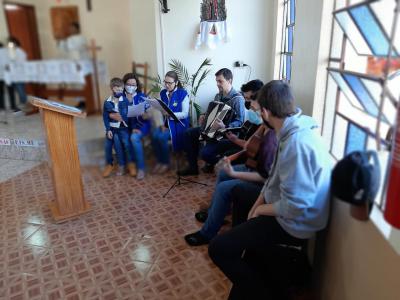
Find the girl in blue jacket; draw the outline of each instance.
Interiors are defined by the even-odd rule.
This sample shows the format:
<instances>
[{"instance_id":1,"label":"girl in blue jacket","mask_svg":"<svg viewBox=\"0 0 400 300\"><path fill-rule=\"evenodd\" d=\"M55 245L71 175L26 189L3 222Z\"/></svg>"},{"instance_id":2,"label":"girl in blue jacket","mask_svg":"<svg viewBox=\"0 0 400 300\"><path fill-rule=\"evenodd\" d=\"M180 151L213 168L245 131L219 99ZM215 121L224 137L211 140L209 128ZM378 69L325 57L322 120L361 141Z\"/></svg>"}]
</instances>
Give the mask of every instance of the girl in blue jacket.
<instances>
[{"instance_id":1,"label":"girl in blue jacket","mask_svg":"<svg viewBox=\"0 0 400 300\"><path fill-rule=\"evenodd\" d=\"M170 161L168 145L168 140L172 138L173 149L175 152L179 152L183 150L183 135L189 124L189 99L187 91L183 87L178 78L177 72L170 71L165 74L164 83L165 88L160 93L161 100L171 109L184 125L184 127L180 124L176 124L170 117L166 116L165 124L159 128L154 128L152 138L153 148L157 160L157 164L154 170L157 173L165 173L169 168Z\"/></svg>"},{"instance_id":2,"label":"girl in blue jacket","mask_svg":"<svg viewBox=\"0 0 400 300\"><path fill-rule=\"evenodd\" d=\"M143 146L142 139L150 133L150 121L140 116L137 117L132 117L128 118L128 125L130 132L130 136L131 146L129 150L134 155L136 162L137 170L138 168L136 178L139 180L143 179L145 175L145 163ZM145 101L144 99L145 95L142 91L141 84L136 74L132 73L128 73L124 75L123 79L125 90L125 95L128 101L128 106L138 105L140 103Z\"/></svg>"}]
</instances>

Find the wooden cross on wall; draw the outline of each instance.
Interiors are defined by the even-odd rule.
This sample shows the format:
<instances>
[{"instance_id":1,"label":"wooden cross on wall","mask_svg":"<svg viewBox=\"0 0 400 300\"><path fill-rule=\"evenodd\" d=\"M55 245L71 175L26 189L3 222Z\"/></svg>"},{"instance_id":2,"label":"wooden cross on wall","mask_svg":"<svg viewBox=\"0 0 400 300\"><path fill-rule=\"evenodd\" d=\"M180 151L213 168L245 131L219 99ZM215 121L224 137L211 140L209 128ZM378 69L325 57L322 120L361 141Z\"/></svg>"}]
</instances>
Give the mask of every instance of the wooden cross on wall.
<instances>
[{"instance_id":1,"label":"wooden cross on wall","mask_svg":"<svg viewBox=\"0 0 400 300\"><path fill-rule=\"evenodd\" d=\"M87 48L90 51L93 65L93 69L94 73L93 81L95 89L96 99L97 108L100 110L101 105L100 101L100 97L99 78L98 68L97 51L101 51L101 47L100 47L96 45L96 41L93 39L91 39L90 44Z\"/></svg>"},{"instance_id":2,"label":"wooden cross on wall","mask_svg":"<svg viewBox=\"0 0 400 300\"><path fill-rule=\"evenodd\" d=\"M86 0L86 4L87 8L88 11L92 11L92 1L90 0Z\"/></svg>"}]
</instances>

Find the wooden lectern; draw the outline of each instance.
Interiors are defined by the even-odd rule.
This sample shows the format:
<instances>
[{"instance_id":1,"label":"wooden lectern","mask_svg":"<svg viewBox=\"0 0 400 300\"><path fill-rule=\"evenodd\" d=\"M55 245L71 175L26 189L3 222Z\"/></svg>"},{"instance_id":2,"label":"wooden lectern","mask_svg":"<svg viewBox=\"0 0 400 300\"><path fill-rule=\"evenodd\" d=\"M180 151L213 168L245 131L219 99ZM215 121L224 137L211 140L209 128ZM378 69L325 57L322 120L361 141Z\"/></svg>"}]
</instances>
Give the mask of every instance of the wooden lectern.
<instances>
[{"instance_id":1,"label":"wooden lectern","mask_svg":"<svg viewBox=\"0 0 400 300\"><path fill-rule=\"evenodd\" d=\"M75 217L90 210L90 205L84 198L83 185L81 177L80 164L77 145L76 132L73 117L84 117L87 115L75 107L68 106L61 103L46 100L34 97L30 97L30 102L35 106L39 108L42 114L43 122L47 137L47 145L50 161L50 165L56 197L56 200L49 204L52 214L56 222L62 222Z\"/></svg>"}]
</instances>

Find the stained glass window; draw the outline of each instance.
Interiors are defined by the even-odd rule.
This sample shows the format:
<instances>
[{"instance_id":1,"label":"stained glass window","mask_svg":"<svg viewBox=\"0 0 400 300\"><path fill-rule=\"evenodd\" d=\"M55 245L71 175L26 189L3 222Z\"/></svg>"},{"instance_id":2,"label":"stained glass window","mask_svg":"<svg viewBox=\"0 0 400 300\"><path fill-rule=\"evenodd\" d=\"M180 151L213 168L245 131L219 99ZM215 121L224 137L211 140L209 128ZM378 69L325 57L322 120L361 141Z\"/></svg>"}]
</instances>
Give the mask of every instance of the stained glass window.
<instances>
[{"instance_id":1,"label":"stained glass window","mask_svg":"<svg viewBox=\"0 0 400 300\"><path fill-rule=\"evenodd\" d=\"M389 132L393 130L396 114L396 109L400 94L400 62L398 50L400 46L400 33L391 38L391 30L395 23L395 18L399 18L394 11L396 0L369 0L346 7L346 1L336 0L335 3L341 8L333 12L335 20L332 35L331 54L328 71L330 75L327 84L323 126L322 132L324 137L329 139L331 154L338 160L348 153L359 150L378 150L380 156L381 170L387 169L387 164L391 142ZM381 208L383 194L379 194L374 201ZM397 28L400 32L400 18L397 22Z\"/></svg>"},{"instance_id":2,"label":"stained glass window","mask_svg":"<svg viewBox=\"0 0 400 300\"><path fill-rule=\"evenodd\" d=\"M386 56L389 52L389 35L384 28L376 13L376 8L373 9L371 5L379 0L371 0L373 1L368 1L349 7L340 10L335 13L335 18L339 24L358 54L363 55ZM392 56L398 56L399 54L394 46L392 53Z\"/></svg>"},{"instance_id":3,"label":"stained glass window","mask_svg":"<svg viewBox=\"0 0 400 300\"><path fill-rule=\"evenodd\" d=\"M367 142L368 135L367 135L366 131L356 125L350 123L348 126L345 150L345 155L346 155L354 151L361 151L365 150Z\"/></svg>"},{"instance_id":4,"label":"stained glass window","mask_svg":"<svg viewBox=\"0 0 400 300\"><path fill-rule=\"evenodd\" d=\"M295 0L284 0L283 3L284 7L283 11L282 34L281 54L280 63L280 67L279 78L285 80L290 81L291 77L292 60L293 52L293 48L295 17Z\"/></svg>"}]
</instances>

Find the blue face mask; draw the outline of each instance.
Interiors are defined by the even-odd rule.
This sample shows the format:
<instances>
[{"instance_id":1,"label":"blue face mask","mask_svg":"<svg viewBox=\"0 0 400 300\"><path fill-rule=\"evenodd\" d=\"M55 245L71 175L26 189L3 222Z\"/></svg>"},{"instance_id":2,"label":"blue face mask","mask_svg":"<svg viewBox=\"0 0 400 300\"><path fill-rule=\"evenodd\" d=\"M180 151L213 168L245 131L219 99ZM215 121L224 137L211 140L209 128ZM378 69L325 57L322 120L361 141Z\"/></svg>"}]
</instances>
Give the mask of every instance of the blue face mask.
<instances>
[{"instance_id":1,"label":"blue face mask","mask_svg":"<svg viewBox=\"0 0 400 300\"><path fill-rule=\"evenodd\" d=\"M114 97L118 98L122 96L123 96L123 92L115 92L113 93Z\"/></svg>"},{"instance_id":2,"label":"blue face mask","mask_svg":"<svg viewBox=\"0 0 400 300\"><path fill-rule=\"evenodd\" d=\"M258 110L257 112L251 109L249 110L248 111L248 120L252 123L256 125L258 125L262 124L263 121L260 115L260 113Z\"/></svg>"}]
</instances>

